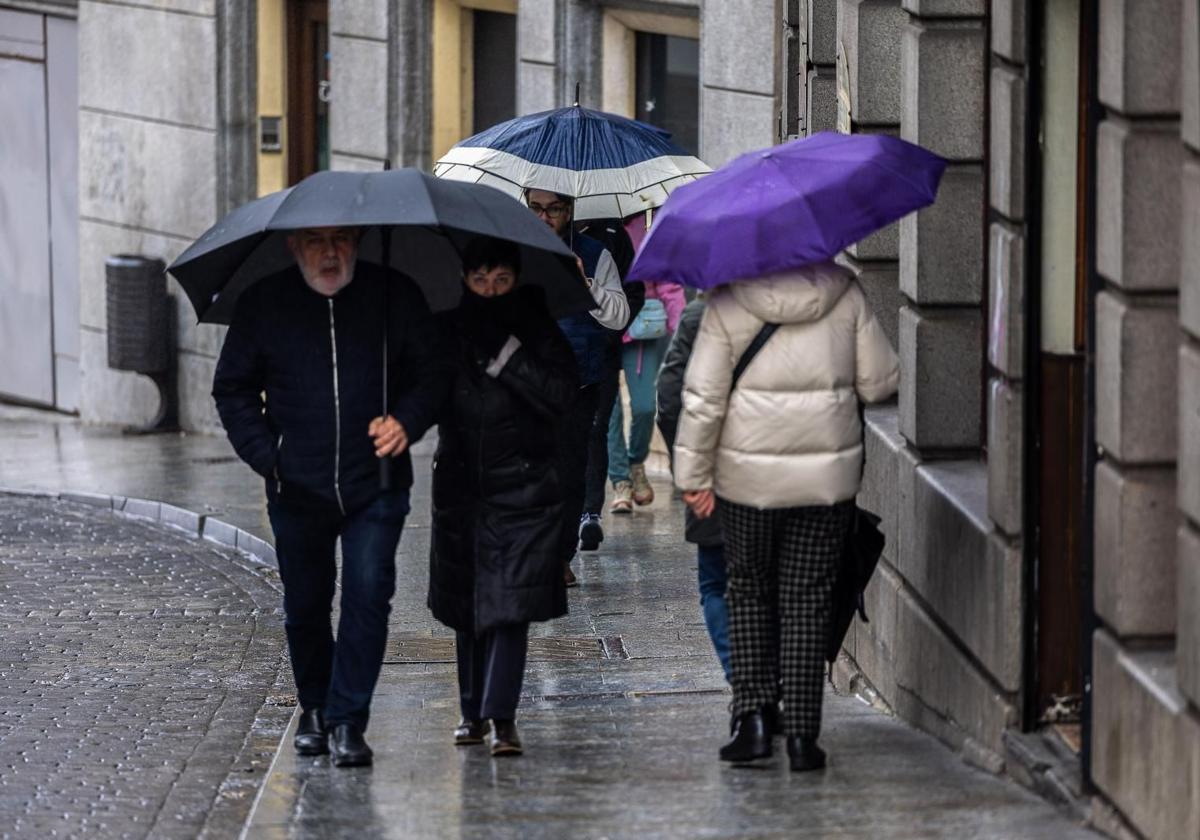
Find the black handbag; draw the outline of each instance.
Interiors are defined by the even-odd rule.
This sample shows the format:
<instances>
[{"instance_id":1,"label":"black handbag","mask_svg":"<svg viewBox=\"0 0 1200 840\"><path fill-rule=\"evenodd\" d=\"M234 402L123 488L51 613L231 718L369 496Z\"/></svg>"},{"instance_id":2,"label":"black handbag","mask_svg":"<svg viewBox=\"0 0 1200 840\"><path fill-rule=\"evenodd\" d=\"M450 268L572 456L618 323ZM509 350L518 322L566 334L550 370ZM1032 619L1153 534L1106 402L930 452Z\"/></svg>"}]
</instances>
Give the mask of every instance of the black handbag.
<instances>
[{"instance_id":1,"label":"black handbag","mask_svg":"<svg viewBox=\"0 0 1200 840\"><path fill-rule=\"evenodd\" d=\"M855 614L865 623L869 623L863 595L886 544L886 537L879 528L881 517L860 507L855 502L846 535L834 585L825 652L826 662L835 662ZM747 367L779 325L767 323L760 330L740 358L734 370L731 387L732 392ZM859 401L858 410L862 432L863 468L865 472L865 421L863 405Z\"/></svg>"}]
</instances>

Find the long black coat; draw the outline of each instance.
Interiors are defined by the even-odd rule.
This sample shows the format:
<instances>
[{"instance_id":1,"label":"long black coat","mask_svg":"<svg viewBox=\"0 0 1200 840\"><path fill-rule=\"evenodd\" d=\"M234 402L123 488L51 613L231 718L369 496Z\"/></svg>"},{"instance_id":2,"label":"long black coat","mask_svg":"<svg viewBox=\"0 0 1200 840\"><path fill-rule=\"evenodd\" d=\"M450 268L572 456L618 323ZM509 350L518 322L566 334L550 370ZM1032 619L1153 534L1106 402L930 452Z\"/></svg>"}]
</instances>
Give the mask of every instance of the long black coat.
<instances>
[{"instance_id":1,"label":"long black coat","mask_svg":"<svg viewBox=\"0 0 1200 840\"><path fill-rule=\"evenodd\" d=\"M562 526L561 497L556 469L556 426L579 387L572 349L547 311L540 289L524 286L507 295L485 301L467 294L460 308L442 317L455 366L452 389L439 422L439 443L433 474L433 526L428 603L435 617L456 630L478 634L499 626L552 619L568 612L561 559L556 550Z\"/></svg>"}]
</instances>

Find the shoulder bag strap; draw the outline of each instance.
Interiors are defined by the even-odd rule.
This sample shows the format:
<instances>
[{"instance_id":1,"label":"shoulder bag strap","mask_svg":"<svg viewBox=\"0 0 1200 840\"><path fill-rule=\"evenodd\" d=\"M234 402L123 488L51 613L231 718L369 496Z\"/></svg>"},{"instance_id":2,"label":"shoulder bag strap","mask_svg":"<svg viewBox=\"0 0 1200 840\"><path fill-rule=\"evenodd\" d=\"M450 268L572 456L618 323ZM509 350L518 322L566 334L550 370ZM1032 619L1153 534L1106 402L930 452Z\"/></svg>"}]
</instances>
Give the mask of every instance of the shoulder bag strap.
<instances>
[{"instance_id":1,"label":"shoulder bag strap","mask_svg":"<svg viewBox=\"0 0 1200 840\"><path fill-rule=\"evenodd\" d=\"M773 323L766 323L759 331L739 359L734 369L730 388L731 392L735 389L739 380L749 365L771 336L781 325Z\"/></svg>"}]
</instances>

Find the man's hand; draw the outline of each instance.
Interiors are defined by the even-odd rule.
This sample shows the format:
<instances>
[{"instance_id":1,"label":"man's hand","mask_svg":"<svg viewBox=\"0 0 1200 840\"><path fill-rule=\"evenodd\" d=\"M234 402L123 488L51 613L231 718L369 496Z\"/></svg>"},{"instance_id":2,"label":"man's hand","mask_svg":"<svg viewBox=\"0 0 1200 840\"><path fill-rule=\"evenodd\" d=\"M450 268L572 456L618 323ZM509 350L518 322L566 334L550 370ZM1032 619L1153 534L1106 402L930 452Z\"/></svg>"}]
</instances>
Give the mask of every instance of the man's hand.
<instances>
[{"instance_id":1,"label":"man's hand","mask_svg":"<svg viewBox=\"0 0 1200 840\"><path fill-rule=\"evenodd\" d=\"M585 282L586 285L590 288L592 284L590 278L588 278L583 261L577 254L575 259L581 277Z\"/></svg>"},{"instance_id":2,"label":"man's hand","mask_svg":"<svg viewBox=\"0 0 1200 840\"><path fill-rule=\"evenodd\" d=\"M403 426L393 417L389 415L385 417L377 417L370 422L368 429L368 435L374 439L376 456L380 458L401 453L408 447L408 438Z\"/></svg>"},{"instance_id":3,"label":"man's hand","mask_svg":"<svg viewBox=\"0 0 1200 840\"><path fill-rule=\"evenodd\" d=\"M712 490L701 490L699 491L683 491L682 496L683 500L699 519L708 519L715 510L715 496Z\"/></svg>"}]
</instances>

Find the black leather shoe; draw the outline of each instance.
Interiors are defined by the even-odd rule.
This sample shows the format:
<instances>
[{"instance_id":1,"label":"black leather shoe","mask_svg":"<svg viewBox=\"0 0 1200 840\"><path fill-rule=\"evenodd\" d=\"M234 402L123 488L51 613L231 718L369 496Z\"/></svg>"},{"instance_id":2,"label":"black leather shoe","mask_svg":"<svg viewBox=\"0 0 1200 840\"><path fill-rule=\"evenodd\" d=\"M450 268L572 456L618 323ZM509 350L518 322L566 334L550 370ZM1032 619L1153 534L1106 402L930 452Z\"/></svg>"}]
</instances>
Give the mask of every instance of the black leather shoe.
<instances>
[{"instance_id":1,"label":"black leather shoe","mask_svg":"<svg viewBox=\"0 0 1200 840\"><path fill-rule=\"evenodd\" d=\"M332 762L336 767L367 766L372 765L373 753L371 749L366 743L361 732L354 724L338 724L333 727L328 736L328 744Z\"/></svg>"},{"instance_id":2,"label":"black leather shoe","mask_svg":"<svg viewBox=\"0 0 1200 840\"><path fill-rule=\"evenodd\" d=\"M492 721L493 733L490 747L491 755L495 757L508 756L518 756L522 754L523 750L515 722L511 720L501 720L497 719Z\"/></svg>"},{"instance_id":3,"label":"black leather shoe","mask_svg":"<svg viewBox=\"0 0 1200 840\"><path fill-rule=\"evenodd\" d=\"M826 766L826 754L817 744L815 738L805 738L797 736L788 736L787 741L787 751L790 761L791 770L797 772L811 771L821 769Z\"/></svg>"},{"instance_id":4,"label":"black leather shoe","mask_svg":"<svg viewBox=\"0 0 1200 840\"><path fill-rule=\"evenodd\" d=\"M454 744L460 746L481 744L491 728L486 720L476 720L463 718L454 731Z\"/></svg>"},{"instance_id":5,"label":"black leather shoe","mask_svg":"<svg viewBox=\"0 0 1200 840\"><path fill-rule=\"evenodd\" d=\"M322 711L319 707L302 712L294 740L295 751L300 755L309 756L322 755L328 752L327 738Z\"/></svg>"},{"instance_id":6,"label":"black leather shoe","mask_svg":"<svg viewBox=\"0 0 1200 840\"><path fill-rule=\"evenodd\" d=\"M771 736L766 726L761 709L739 715L735 720L731 740L719 750L720 760L734 762L747 762L772 756Z\"/></svg>"},{"instance_id":7,"label":"black leather shoe","mask_svg":"<svg viewBox=\"0 0 1200 840\"><path fill-rule=\"evenodd\" d=\"M783 716L781 706L777 703L763 706L764 724L769 735L774 736L780 736L784 735L782 721Z\"/></svg>"}]
</instances>

